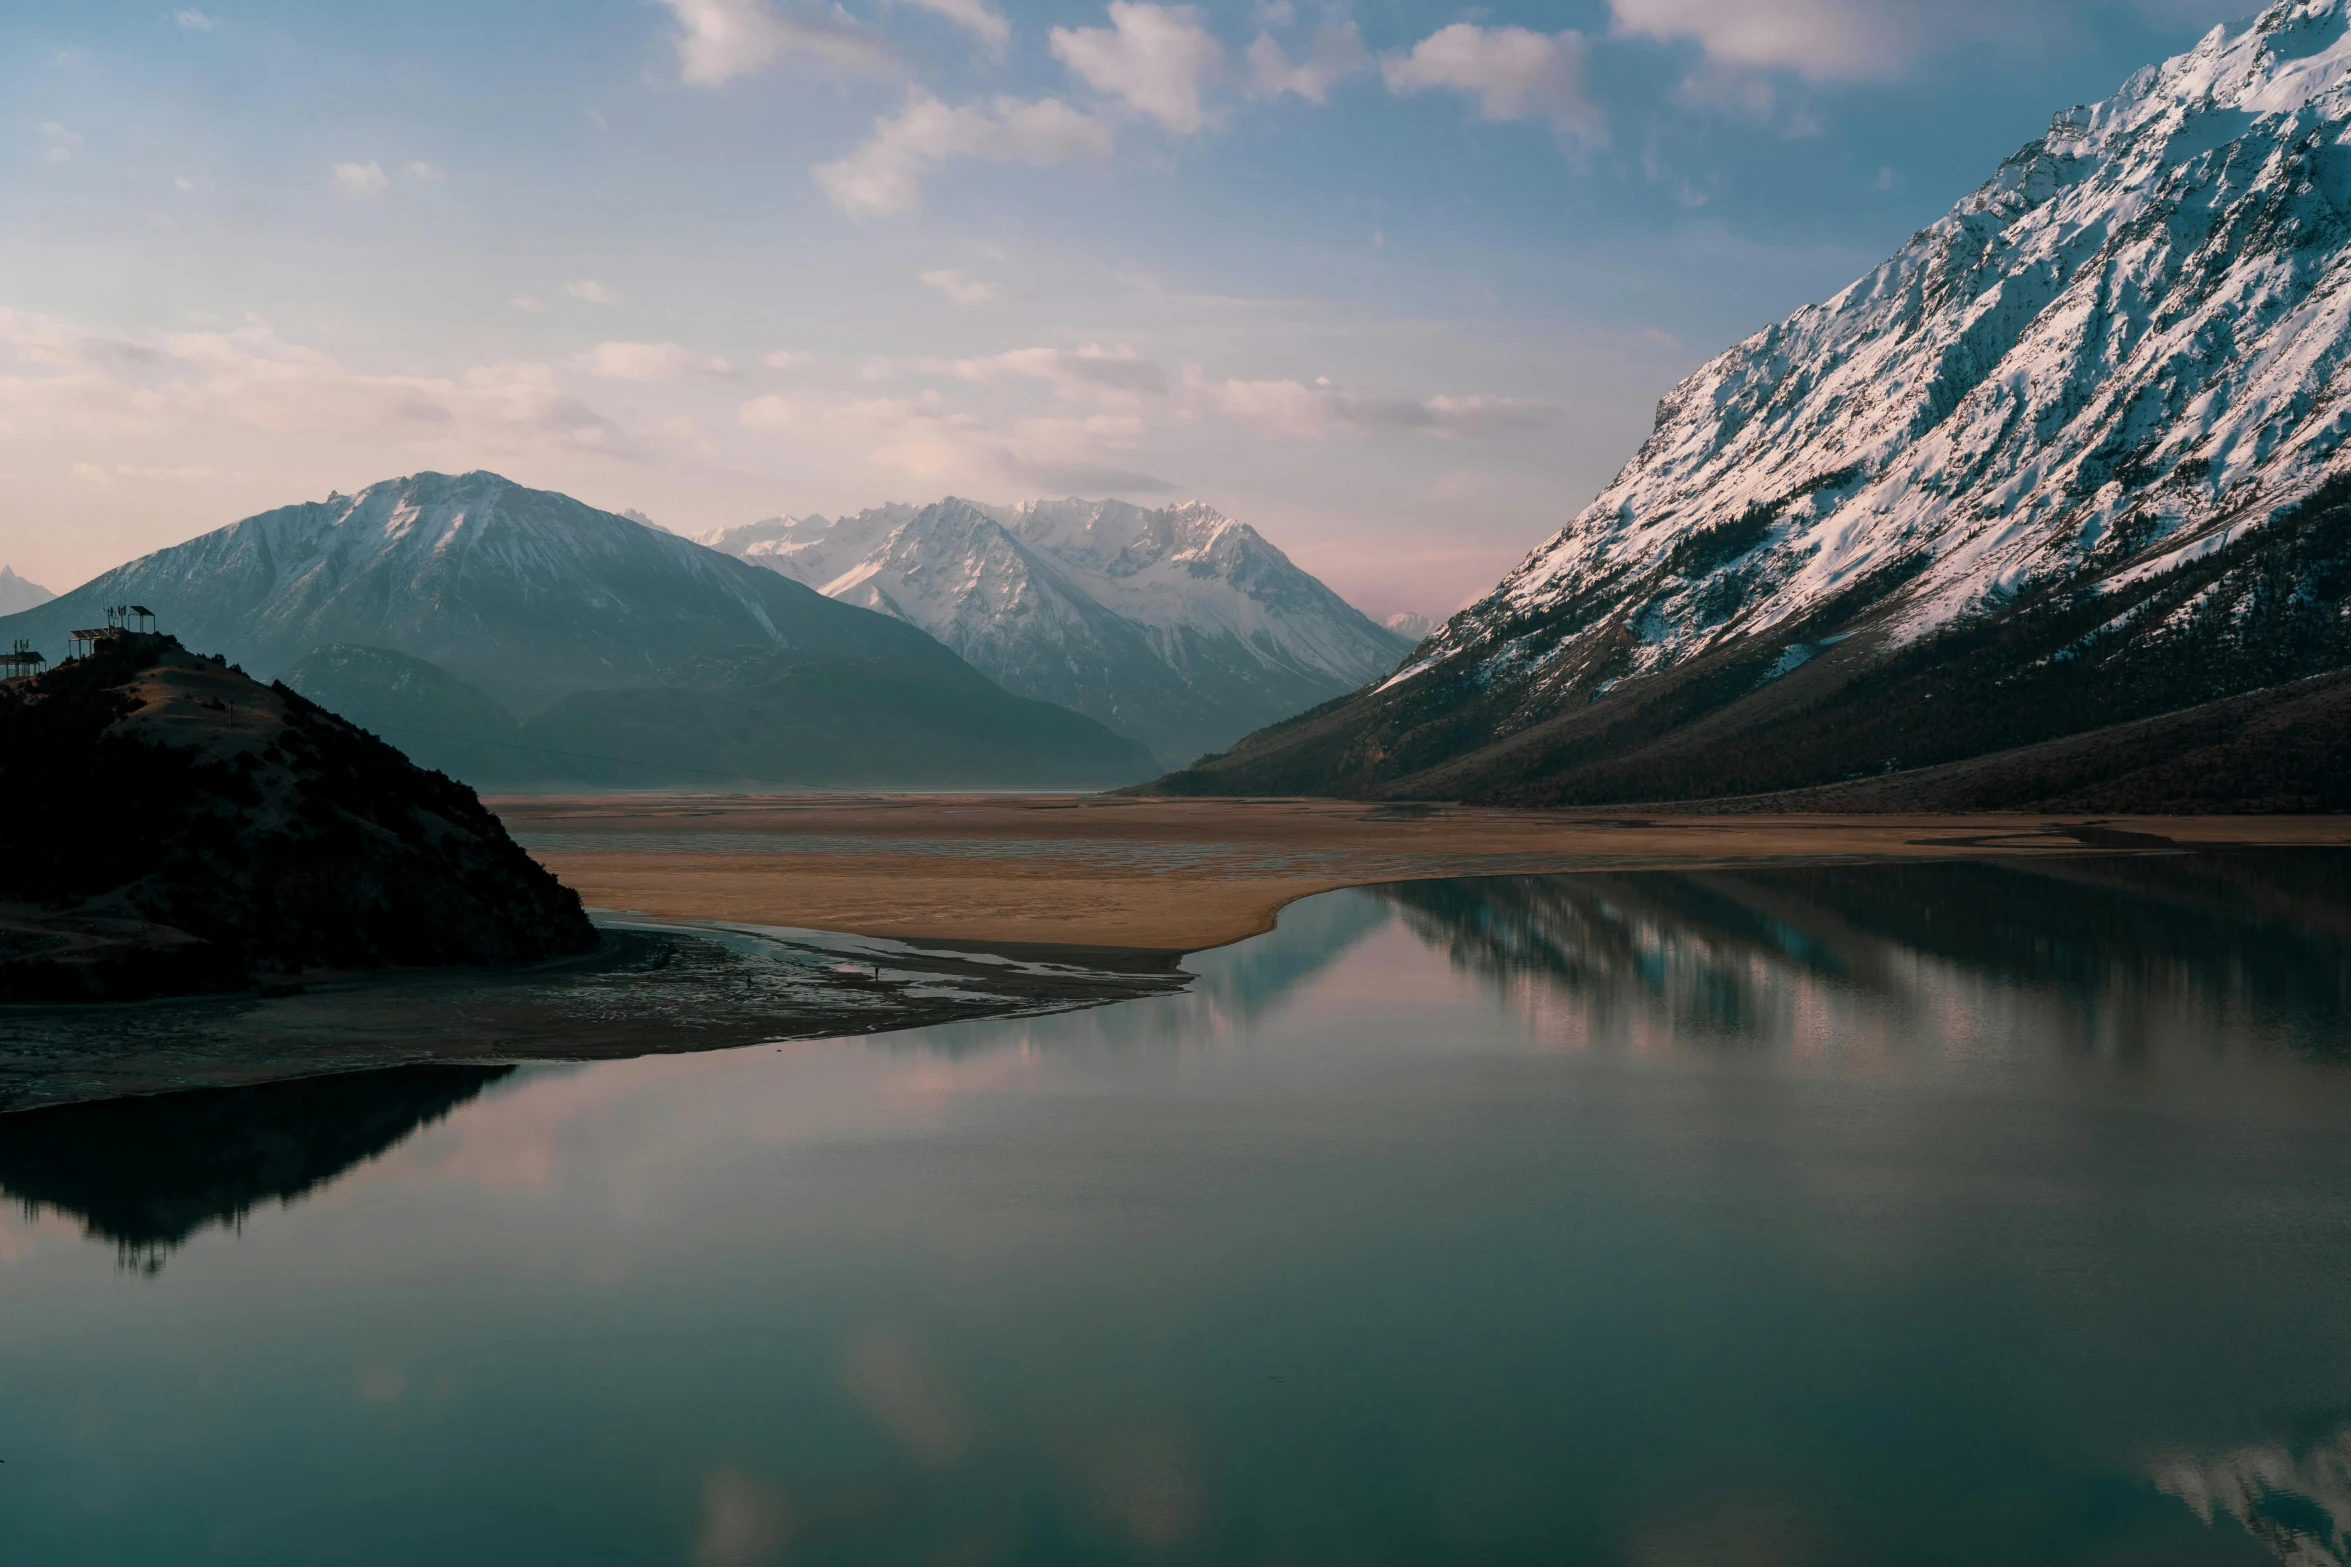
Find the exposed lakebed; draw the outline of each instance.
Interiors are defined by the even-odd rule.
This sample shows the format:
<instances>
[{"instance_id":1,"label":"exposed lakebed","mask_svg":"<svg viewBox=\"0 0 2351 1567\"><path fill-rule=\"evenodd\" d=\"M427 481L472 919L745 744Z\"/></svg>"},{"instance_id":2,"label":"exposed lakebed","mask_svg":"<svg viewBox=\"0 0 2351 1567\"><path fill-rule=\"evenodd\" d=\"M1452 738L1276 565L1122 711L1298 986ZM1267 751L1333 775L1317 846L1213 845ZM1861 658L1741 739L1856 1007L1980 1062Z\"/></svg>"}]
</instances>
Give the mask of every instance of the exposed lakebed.
<instances>
[{"instance_id":1,"label":"exposed lakebed","mask_svg":"<svg viewBox=\"0 0 2351 1567\"><path fill-rule=\"evenodd\" d=\"M0 1116L0 1185L23 1204L0 1224L0 1548L41 1563L337 1563L1230 1562L2343 1562L2351 1379L2351 858L2310 853L1509 878L1337 892L1290 907L1276 933L1186 961L1191 987L1082 1011L577 1066L433 1066Z\"/></svg>"}]
</instances>

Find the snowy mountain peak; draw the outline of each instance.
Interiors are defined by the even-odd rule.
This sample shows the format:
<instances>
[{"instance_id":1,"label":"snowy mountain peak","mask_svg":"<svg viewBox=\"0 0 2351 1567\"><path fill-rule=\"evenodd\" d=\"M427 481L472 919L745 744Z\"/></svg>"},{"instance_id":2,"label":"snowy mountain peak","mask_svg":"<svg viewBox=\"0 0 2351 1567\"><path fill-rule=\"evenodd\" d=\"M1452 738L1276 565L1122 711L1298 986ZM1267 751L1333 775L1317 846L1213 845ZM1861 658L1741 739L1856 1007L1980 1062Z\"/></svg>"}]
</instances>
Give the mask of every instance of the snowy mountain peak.
<instances>
[{"instance_id":1,"label":"snowy mountain peak","mask_svg":"<svg viewBox=\"0 0 2351 1567\"><path fill-rule=\"evenodd\" d=\"M1439 634L1437 660L1469 653L1501 672L1565 671L1578 659L1506 629L1602 590L1623 594L1634 649L1610 666L1617 679L1671 667L1730 640L1793 624L1873 583L1872 625L1907 643L2064 575L2159 571L2304 498L2332 471L2351 421L2351 256L2351 25L2344 0L2279 5L2138 76L2108 102L2058 116L2054 128L1867 278L1713 359L1662 402L1652 435L1606 492L1481 603Z\"/></svg>"},{"instance_id":2,"label":"snowy mountain peak","mask_svg":"<svg viewBox=\"0 0 2351 1567\"><path fill-rule=\"evenodd\" d=\"M2106 102L2068 111L1884 263L1824 304L1803 309L1710 360L1660 402L1652 432L1609 486L1485 597L1435 631L1403 671L1326 720L1244 742L1249 788L1326 788L1333 769L1445 791L1505 777L1548 798L1631 799L1739 775L1746 787L1858 762L1869 770L2062 733L2082 710L2108 719L2228 696L2351 660L2351 0L2300 0L2213 32L2186 54L2137 74ZM1933 701L1933 723L1905 729L1902 700ZM1734 746L1742 711L1778 713ZM1644 746L1648 771L1609 770Z\"/></svg>"},{"instance_id":3,"label":"snowy mountain peak","mask_svg":"<svg viewBox=\"0 0 2351 1567\"><path fill-rule=\"evenodd\" d=\"M1262 723L1345 692L1393 667L1410 644L1364 618L1250 528L1197 501L1151 509L1116 500L1042 500L1004 508L950 496L927 507L890 506L839 519L778 520L706 536L714 544L850 603L898 616L930 632L1012 690L1078 708L1182 761Z\"/></svg>"},{"instance_id":4,"label":"snowy mountain peak","mask_svg":"<svg viewBox=\"0 0 2351 1567\"><path fill-rule=\"evenodd\" d=\"M566 692L635 680L690 657L753 645L931 658L940 650L898 626L857 614L701 545L553 492L529 489L492 473L421 473L262 513L112 571L20 621L53 657L64 653L64 629L92 623L102 604L147 603L189 645L218 649L270 676L319 647L338 643L390 649L430 662L526 711Z\"/></svg>"}]
</instances>

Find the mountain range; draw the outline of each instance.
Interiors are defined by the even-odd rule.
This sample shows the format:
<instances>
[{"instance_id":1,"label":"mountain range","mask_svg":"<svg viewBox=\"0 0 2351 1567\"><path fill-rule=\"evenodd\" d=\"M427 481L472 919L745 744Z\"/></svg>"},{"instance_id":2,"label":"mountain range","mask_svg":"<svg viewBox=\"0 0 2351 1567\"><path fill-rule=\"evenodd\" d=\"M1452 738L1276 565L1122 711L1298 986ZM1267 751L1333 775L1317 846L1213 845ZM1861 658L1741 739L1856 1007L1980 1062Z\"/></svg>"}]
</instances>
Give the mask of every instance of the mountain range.
<instances>
[{"instance_id":1,"label":"mountain range","mask_svg":"<svg viewBox=\"0 0 2351 1567\"><path fill-rule=\"evenodd\" d=\"M2351 663L2351 66L2346 0L2300 0L2211 33L2191 52L2136 74L2112 99L2061 113L1977 190L1838 296L1754 335L1703 366L1659 404L1652 433L1611 485L1486 596L1439 628L1402 670L1344 701L1262 730L1162 787L1197 794L1315 792L1567 804L1743 795L1908 772L2262 691ZM2066 789L2094 791L2098 766L2073 758ZM2036 764L1999 777L2052 776Z\"/></svg>"},{"instance_id":2,"label":"mountain range","mask_svg":"<svg viewBox=\"0 0 2351 1567\"><path fill-rule=\"evenodd\" d=\"M421 474L258 515L115 569L58 598L0 620L0 638L25 637L54 660L64 656L70 630L103 624L107 605L142 604L185 644L286 682L439 765L461 759L460 777L482 782L1098 785L1146 779L1158 771L1145 747L1071 711L1008 694L916 626L823 596L788 578L567 497L482 474Z\"/></svg>"},{"instance_id":3,"label":"mountain range","mask_svg":"<svg viewBox=\"0 0 2351 1567\"><path fill-rule=\"evenodd\" d=\"M895 505L841 517L779 518L702 535L700 542L849 603L917 625L1012 692L1068 707L1143 741L1172 765L1220 748L1252 729L1327 702L1393 671L1418 638L1371 621L1249 527L1196 502L1147 510L1121 501L1061 500L997 507L951 497L927 506Z\"/></svg>"},{"instance_id":4,"label":"mountain range","mask_svg":"<svg viewBox=\"0 0 2351 1567\"><path fill-rule=\"evenodd\" d=\"M36 607L53 599L55 595L48 590L19 576L9 567L0 564L0 615L5 615Z\"/></svg>"}]
</instances>

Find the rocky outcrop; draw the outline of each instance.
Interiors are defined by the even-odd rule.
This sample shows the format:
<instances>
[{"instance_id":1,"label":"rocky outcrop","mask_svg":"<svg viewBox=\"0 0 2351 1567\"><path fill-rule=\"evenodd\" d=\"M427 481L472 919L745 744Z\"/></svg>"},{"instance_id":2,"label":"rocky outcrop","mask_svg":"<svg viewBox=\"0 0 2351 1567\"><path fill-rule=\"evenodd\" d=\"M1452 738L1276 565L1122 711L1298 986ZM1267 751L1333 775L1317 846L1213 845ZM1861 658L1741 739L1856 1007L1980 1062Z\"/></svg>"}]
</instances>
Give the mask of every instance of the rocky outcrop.
<instances>
[{"instance_id":1,"label":"rocky outcrop","mask_svg":"<svg viewBox=\"0 0 2351 1567\"><path fill-rule=\"evenodd\" d=\"M0 687L0 1002L67 1002L229 991L382 968L531 962L592 949L598 940L576 897L521 850L468 788L416 767L387 745L282 686L263 686L222 662L193 655L169 636L116 635L85 659Z\"/></svg>"}]
</instances>

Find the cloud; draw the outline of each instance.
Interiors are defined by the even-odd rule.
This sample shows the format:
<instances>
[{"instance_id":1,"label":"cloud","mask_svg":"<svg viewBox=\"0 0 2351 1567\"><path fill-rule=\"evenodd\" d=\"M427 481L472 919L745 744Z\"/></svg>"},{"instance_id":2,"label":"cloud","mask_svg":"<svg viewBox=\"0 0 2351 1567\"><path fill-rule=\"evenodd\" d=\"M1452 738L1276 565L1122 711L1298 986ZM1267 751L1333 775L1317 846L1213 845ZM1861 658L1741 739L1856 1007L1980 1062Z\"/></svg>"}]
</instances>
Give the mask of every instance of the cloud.
<instances>
[{"instance_id":1,"label":"cloud","mask_svg":"<svg viewBox=\"0 0 2351 1567\"><path fill-rule=\"evenodd\" d=\"M1548 119L1560 130L1597 143L1606 139L1605 122L1585 86L1588 47L1582 35L1572 29L1548 36L1518 27L1485 28L1457 22L1420 41L1408 54L1387 57L1381 69L1390 91L1401 94L1433 89L1452 89L1477 97L1482 118L1495 121Z\"/></svg>"},{"instance_id":2,"label":"cloud","mask_svg":"<svg viewBox=\"0 0 2351 1567\"><path fill-rule=\"evenodd\" d=\"M1021 378L1045 383L1063 398L1087 397L1127 406L1144 396L1165 396L1171 388L1166 370L1129 350L1110 350L1094 344L1074 351L1047 347L1019 349L979 358L924 361L920 367L927 372L981 384Z\"/></svg>"},{"instance_id":3,"label":"cloud","mask_svg":"<svg viewBox=\"0 0 2351 1567\"><path fill-rule=\"evenodd\" d=\"M2037 47L2077 32L2084 23L2076 8L2050 6L2043 0L1609 0L1618 35L1697 44L1712 66L1732 70L1788 72L1816 82L1881 81L1903 77L1931 52L1970 42L1993 42L2005 47ZM2241 0L2103 0L2100 9L2133 11L2152 24L2178 26L2229 21L2250 8Z\"/></svg>"},{"instance_id":4,"label":"cloud","mask_svg":"<svg viewBox=\"0 0 2351 1567\"><path fill-rule=\"evenodd\" d=\"M760 362L764 367L772 369L784 369L793 368L809 361L813 356L803 352L787 350L778 350L765 355Z\"/></svg>"},{"instance_id":5,"label":"cloud","mask_svg":"<svg viewBox=\"0 0 2351 1567\"><path fill-rule=\"evenodd\" d=\"M1057 99L1026 101L1002 96L987 104L948 105L917 90L903 110L878 120L869 139L841 161L816 167L812 173L836 205L853 214L872 215L909 211L920 204L922 181L942 164L962 157L1043 165L1074 161L1099 161L1110 153L1114 135L1107 124Z\"/></svg>"},{"instance_id":6,"label":"cloud","mask_svg":"<svg viewBox=\"0 0 2351 1567\"><path fill-rule=\"evenodd\" d=\"M563 283L563 291L571 298L580 302L601 305L611 305L620 302L617 293L601 283L590 279L581 279Z\"/></svg>"},{"instance_id":7,"label":"cloud","mask_svg":"<svg viewBox=\"0 0 2351 1567\"><path fill-rule=\"evenodd\" d=\"M84 137L54 120L40 124L38 133L44 145L44 156L48 162L68 163L84 141Z\"/></svg>"},{"instance_id":8,"label":"cloud","mask_svg":"<svg viewBox=\"0 0 2351 1567\"><path fill-rule=\"evenodd\" d=\"M544 302L534 296L520 295L514 297L509 301L513 307L527 313L540 313L544 308Z\"/></svg>"},{"instance_id":9,"label":"cloud","mask_svg":"<svg viewBox=\"0 0 2351 1567\"><path fill-rule=\"evenodd\" d=\"M999 61L1005 58L1011 32L1010 24L1003 14L988 5L985 0L907 0L919 8L930 12L974 34L988 49L992 57Z\"/></svg>"},{"instance_id":10,"label":"cloud","mask_svg":"<svg viewBox=\"0 0 2351 1567\"><path fill-rule=\"evenodd\" d=\"M1005 297L1005 290L999 283L971 278L960 271L949 269L935 269L920 273L920 282L939 291L961 306L1000 303Z\"/></svg>"},{"instance_id":11,"label":"cloud","mask_svg":"<svg viewBox=\"0 0 2351 1567\"><path fill-rule=\"evenodd\" d=\"M1049 39L1051 52L1092 89L1115 97L1179 135L1200 131L1207 118L1202 102L1203 87L1223 68L1223 50L1192 6L1167 7L1130 0L1112 0L1107 11L1113 26L1106 29L1053 28Z\"/></svg>"},{"instance_id":12,"label":"cloud","mask_svg":"<svg viewBox=\"0 0 2351 1567\"><path fill-rule=\"evenodd\" d=\"M598 345L582 358L581 367L599 378L641 381L672 381L691 376L725 376L732 373L732 365L723 358L695 354L676 343L606 342Z\"/></svg>"},{"instance_id":13,"label":"cloud","mask_svg":"<svg viewBox=\"0 0 2351 1567\"><path fill-rule=\"evenodd\" d=\"M1373 61L1352 18L1327 21L1317 28L1303 59L1293 63L1281 45L1269 33L1260 33L1248 50L1251 96L1261 99L1274 99L1291 92L1318 106L1326 102L1331 87L1340 79L1370 67Z\"/></svg>"},{"instance_id":14,"label":"cloud","mask_svg":"<svg viewBox=\"0 0 2351 1567\"><path fill-rule=\"evenodd\" d=\"M784 15L765 0L660 0L677 18L680 29L674 40L679 56L681 81L693 86L717 86L735 78L758 73L789 57L802 56L842 74L870 75L895 74L899 64L890 51L839 13L813 19Z\"/></svg>"},{"instance_id":15,"label":"cloud","mask_svg":"<svg viewBox=\"0 0 2351 1567\"><path fill-rule=\"evenodd\" d=\"M1561 411L1550 405L1529 400L1483 396L1438 396L1419 401L1350 395L1322 380L1310 384L1296 380L1211 380L1195 372L1187 378L1187 389L1217 414L1252 425L1262 434L1303 437L1390 432L1421 432L1462 438L1481 438L1546 428L1556 423Z\"/></svg>"},{"instance_id":16,"label":"cloud","mask_svg":"<svg viewBox=\"0 0 2351 1567\"><path fill-rule=\"evenodd\" d=\"M331 175L335 187L346 196L362 199L372 198L386 190L388 179L380 165L372 160L367 162L346 162L333 165Z\"/></svg>"},{"instance_id":17,"label":"cloud","mask_svg":"<svg viewBox=\"0 0 2351 1567\"><path fill-rule=\"evenodd\" d=\"M211 15L196 9L191 8L178 11L173 17L177 25L184 30L210 32L218 27L221 19L216 15Z\"/></svg>"},{"instance_id":18,"label":"cloud","mask_svg":"<svg viewBox=\"0 0 2351 1567\"><path fill-rule=\"evenodd\" d=\"M552 366L528 363L480 365L452 376L382 375L352 370L325 353L286 341L266 325L252 324L232 331L174 334L148 339L110 338L53 318L0 308L0 450L16 444L49 451L73 444L111 453L132 444L146 453L177 445L218 463L240 438L264 454L283 451L290 436L339 441L361 431L371 449L387 448L473 460L496 454L564 450L614 456L634 455L624 431L592 407L561 389ZM158 462L138 472L144 478L175 471Z\"/></svg>"},{"instance_id":19,"label":"cloud","mask_svg":"<svg viewBox=\"0 0 2351 1567\"><path fill-rule=\"evenodd\" d=\"M413 178L426 183L440 183L446 178L445 171L425 161L415 160L404 165L404 172Z\"/></svg>"},{"instance_id":20,"label":"cloud","mask_svg":"<svg viewBox=\"0 0 2351 1567\"><path fill-rule=\"evenodd\" d=\"M1129 412L1097 413L1080 417L1021 417L1002 427L953 406L934 388L908 398L759 396L742 404L738 419L746 429L774 434L811 447L854 454L876 467L947 488L1156 493L1175 487L1121 459L1146 435L1143 419Z\"/></svg>"}]
</instances>

